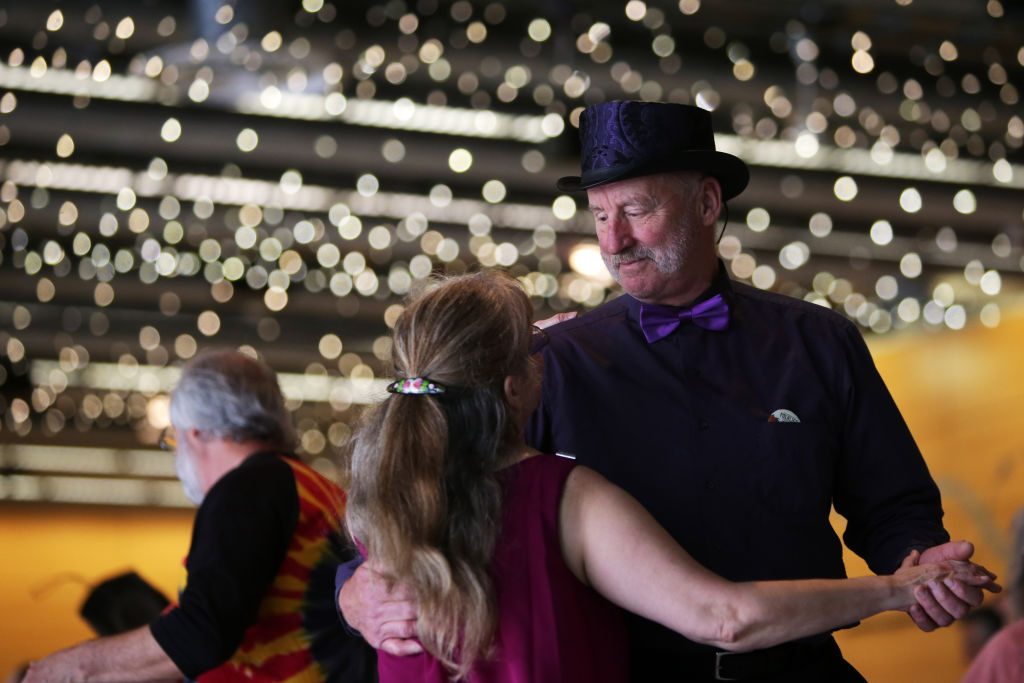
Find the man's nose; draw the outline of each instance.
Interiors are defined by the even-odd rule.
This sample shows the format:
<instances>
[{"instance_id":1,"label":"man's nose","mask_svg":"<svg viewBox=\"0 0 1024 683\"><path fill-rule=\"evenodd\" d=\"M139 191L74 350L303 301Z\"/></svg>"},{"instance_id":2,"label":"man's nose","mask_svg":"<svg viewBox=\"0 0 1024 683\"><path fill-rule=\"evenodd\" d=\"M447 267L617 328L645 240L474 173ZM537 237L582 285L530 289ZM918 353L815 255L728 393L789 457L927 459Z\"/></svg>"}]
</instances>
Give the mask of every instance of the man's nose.
<instances>
[{"instance_id":1,"label":"man's nose","mask_svg":"<svg viewBox=\"0 0 1024 683\"><path fill-rule=\"evenodd\" d=\"M628 221L623 217L608 217L604 232L604 243L603 245L605 253L616 254L632 246L634 242L631 229Z\"/></svg>"}]
</instances>

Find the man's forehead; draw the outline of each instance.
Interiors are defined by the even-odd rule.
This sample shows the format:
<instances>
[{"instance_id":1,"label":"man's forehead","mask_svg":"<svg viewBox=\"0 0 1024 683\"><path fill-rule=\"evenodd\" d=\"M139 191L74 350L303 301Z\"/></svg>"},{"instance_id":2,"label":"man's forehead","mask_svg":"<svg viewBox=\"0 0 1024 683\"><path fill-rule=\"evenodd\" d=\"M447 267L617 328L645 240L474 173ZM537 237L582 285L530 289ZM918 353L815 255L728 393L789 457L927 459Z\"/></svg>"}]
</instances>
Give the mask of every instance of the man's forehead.
<instances>
[{"instance_id":1,"label":"man's forehead","mask_svg":"<svg viewBox=\"0 0 1024 683\"><path fill-rule=\"evenodd\" d=\"M687 187L689 182L699 181L703 177L700 172L690 171L678 171L643 176L604 184L587 190L590 210L606 209L610 206L624 206L662 201L679 194Z\"/></svg>"},{"instance_id":2,"label":"man's forehead","mask_svg":"<svg viewBox=\"0 0 1024 683\"><path fill-rule=\"evenodd\" d=\"M611 206L623 206L649 203L659 195L660 183L647 182L640 184L623 181L619 183L613 183L588 190L588 203L591 210L605 209Z\"/></svg>"},{"instance_id":3,"label":"man's forehead","mask_svg":"<svg viewBox=\"0 0 1024 683\"><path fill-rule=\"evenodd\" d=\"M644 205L650 203L653 198L650 192L634 192L627 195L619 195L603 198L591 197L589 203L589 210L594 211L605 210L612 206Z\"/></svg>"}]
</instances>

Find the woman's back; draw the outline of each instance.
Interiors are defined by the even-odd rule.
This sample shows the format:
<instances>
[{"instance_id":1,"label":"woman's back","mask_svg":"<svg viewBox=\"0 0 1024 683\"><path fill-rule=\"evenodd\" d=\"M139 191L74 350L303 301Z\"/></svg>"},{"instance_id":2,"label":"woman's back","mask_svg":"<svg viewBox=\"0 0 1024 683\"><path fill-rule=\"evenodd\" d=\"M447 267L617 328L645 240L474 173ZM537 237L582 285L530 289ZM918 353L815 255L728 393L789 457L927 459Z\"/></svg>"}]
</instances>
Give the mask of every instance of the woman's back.
<instances>
[{"instance_id":1,"label":"woman's back","mask_svg":"<svg viewBox=\"0 0 1024 683\"><path fill-rule=\"evenodd\" d=\"M575 465L572 461L552 456L542 455L528 458L502 471L503 521L492 564L499 619L493 656L474 665L468 680L474 683L536 683L570 681L617 683L627 681L627 643L620 611L575 577L564 562L559 536L559 508L567 477ZM434 657L426 653L410 657L395 657L381 651L378 658L381 683L412 681L446 682L450 678Z\"/></svg>"}]
</instances>

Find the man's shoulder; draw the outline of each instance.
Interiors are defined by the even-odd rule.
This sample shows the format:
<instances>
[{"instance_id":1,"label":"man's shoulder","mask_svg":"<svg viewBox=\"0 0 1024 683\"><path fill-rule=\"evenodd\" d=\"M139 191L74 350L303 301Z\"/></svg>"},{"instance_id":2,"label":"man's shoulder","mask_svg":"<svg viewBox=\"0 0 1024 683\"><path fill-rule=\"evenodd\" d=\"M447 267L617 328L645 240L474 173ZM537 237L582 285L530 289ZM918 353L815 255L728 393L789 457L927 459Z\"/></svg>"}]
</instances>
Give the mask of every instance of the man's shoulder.
<instances>
[{"instance_id":1,"label":"man's shoulder","mask_svg":"<svg viewBox=\"0 0 1024 683\"><path fill-rule=\"evenodd\" d=\"M226 476L233 474L240 478L264 479L273 476L279 476L283 473L292 471L287 461L290 456L282 453L266 451L249 455L242 463Z\"/></svg>"},{"instance_id":2,"label":"man's shoulder","mask_svg":"<svg viewBox=\"0 0 1024 683\"><path fill-rule=\"evenodd\" d=\"M546 328L545 332L552 341L580 339L598 330L619 324L623 321L627 314L629 299L627 295L623 295L604 303L571 319Z\"/></svg>"},{"instance_id":3,"label":"man's shoulder","mask_svg":"<svg viewBox=\"0 0 1024 683\"><path fill-rule=\"evenodd\" d=\"M283 454L264 452L251 455L236 467L222 476L209 491L206 500L252 499L256 497L272 497L295 490L294 476Z\"/></svg>"},{"instance_id":4,"label":"man's shoulder","mask_svg":"<svg viewBox=\"0 0 1024 683\"><path fill-rule=\"evenodd\" d=\"M317 499L337 506L344 505L345 494L339 484L307 463L295 457L286 457L281 460L290 470L300 497Z\"/></svg>"},{"instance_id":5,"label":"man's shoulder","mask_svg":"<svg viewBox=\"0 0 1024 683\"><path fill-rule=\"evenodd\" d=\"M782 321L786 320L830 328L838 332L859 334L857 327L852 321L828 307L783 294L759 289L741 282L731 281L732 293L740 307L749 307L762 314L777 317Z\"/></svg>"}]
</instances>

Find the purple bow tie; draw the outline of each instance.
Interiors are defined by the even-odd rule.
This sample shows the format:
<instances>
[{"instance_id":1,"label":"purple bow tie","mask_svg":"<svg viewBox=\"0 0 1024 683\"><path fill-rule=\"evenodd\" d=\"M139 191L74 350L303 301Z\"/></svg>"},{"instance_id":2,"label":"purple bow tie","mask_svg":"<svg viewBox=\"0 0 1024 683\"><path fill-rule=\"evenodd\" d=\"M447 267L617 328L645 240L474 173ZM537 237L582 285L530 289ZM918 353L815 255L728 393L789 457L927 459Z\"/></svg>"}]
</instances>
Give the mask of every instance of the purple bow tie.
<instances>
[{"instance_id":1,"label":"purple bow tie","mask_svg":"<svg viewBox=\"0 0 1024 683\"><path fill-rule=\"evenodd\" d=\"M729 325L729 306L720 293L692 307L681 307L646 304L641 304L639 316L641 328L648 342L653 343L668 336L678 328L682 321L688 320L705 329L716 331L724 331Z\"/></svg>"}]
</instances>

